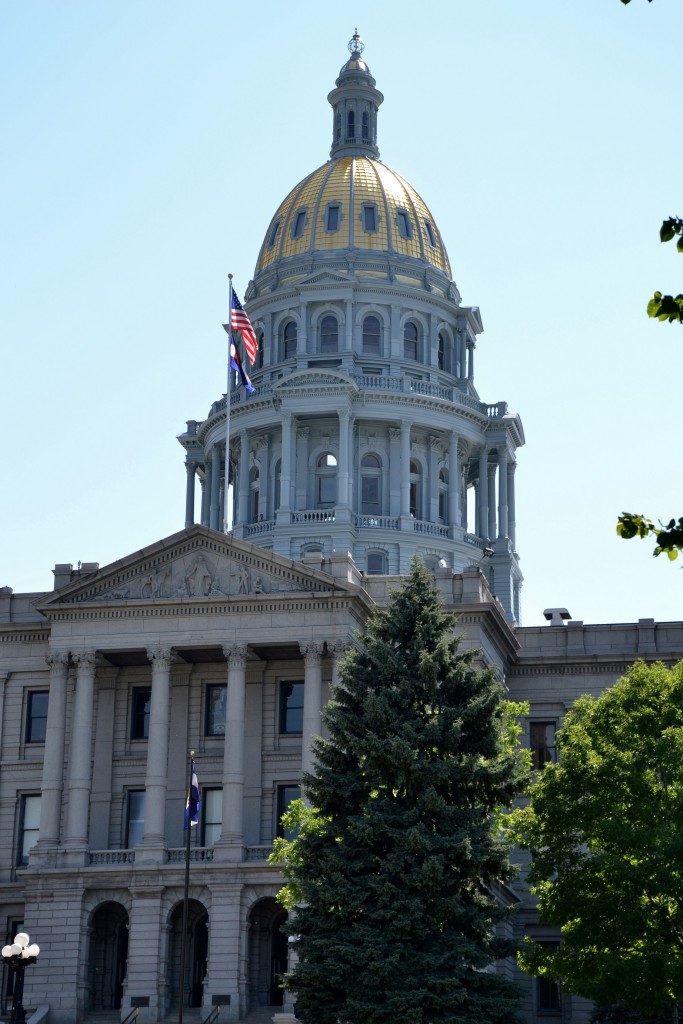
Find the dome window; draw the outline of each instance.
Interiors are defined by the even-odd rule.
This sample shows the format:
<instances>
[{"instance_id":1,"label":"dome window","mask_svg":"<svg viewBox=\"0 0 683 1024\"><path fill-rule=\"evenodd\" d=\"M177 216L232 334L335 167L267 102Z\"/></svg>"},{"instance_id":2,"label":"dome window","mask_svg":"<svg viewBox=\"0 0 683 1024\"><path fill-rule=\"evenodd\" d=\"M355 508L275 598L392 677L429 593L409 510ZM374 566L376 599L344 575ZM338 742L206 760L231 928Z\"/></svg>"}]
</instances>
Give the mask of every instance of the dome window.
<instances>
[{"instance_id":1,"label":"dome window","mask_svg":"<svg viewBox=\"0 0 683 1024\"><path fill-rule=\"evenodd\" d=\"M337 203L332 203L328 205L326 212L326 217L325 230L329 232L336 232L339 228L341 217L341 206Z\"/></svg>"},{"instance_id":2,"label":"dome window","mask_svg":"<svg viewBox=\"0 0 683 1024\"><path fill-rule=\"evenodd\" d=\"M368 453L361 459L361 515L381 516L381 485L382 469L380 460L377 455Z\"/></svg>"},{"instance_id":3,"label":"dome window","mask_svg":"<svg viewBox=\"0 0 683 1024\"><path fill-rule=\"evenodd\" d=\"M362 207L362 211L361 215L363 228L365 232L376 232L378 228L377 225L377 208L375 203L364 203Z\"/></svg>"},{"instance_id":4,"label":"dome window","mask_svg":"<svg viewBox=\"0 0 683 1024\"><path fill-rule=\"evenodd\" d=\"M365 142L369 140L369 116L366 110L362 115L362 138Z\"/></svg>"},{"instance_id":5,"label":"dome window","mask_svg":"<svg viewBox=\"0 0 683 1024\"><path fill-rule=\"evenodd\" d=\"M382 551L372 551L367 553L366 570L368 575L386 575L386 553Z\"/></svg>"},{"instance_id":6,"label":"dome window","mask_svg":"<svg viewBox=\"0 0 683 1024\"><path fill-rule=\"evenodd\" d=\"M347 142L355 142L355 113L353 110L349 110L347 117Z\"/></svg>"},{"instance_id":7,"label":"dome window","mask_svg":"<svg viewBox=\"0 0 683 1024\"><path fill-rule=\"evenodd\" d=\"M404 330L404 358L410 360L417 361L419 353L419 335L417 325L409 320L405 325Z\"/></svg>"},{"instance_id":8,"label":"dome window","mask_svg":"<svg viewBox=\"0 0 683 1024\"><path fill-rule=\"evenodd\" d=\"M296 354L297 348L297 326L295 322L291 320L285 324L283 335L283 359L293 358Z\"/></svg>"},{"instance_id":9,"label":"dome window","mask_svg":"<svg viewBox=\"0 0 683 1024\"><path fill-rule=\"evenodd\" d=\"M301 209L297 211L294 219L292 229L292 237L294 240L303 236L306 219L306 209Z\"/></svg>"},{"instance_id":10,"label":"dome window","mask_svg":"<svg viewBox=\"0 0 683 1024\"><path fill-rule=\"evenodd\" d=\"M400 235L405 239L411 239L413 234L412 230L412 226L408 212L402 209L398 209L396 212L397 223Z\"/></svg>"},{"instance_id":11,"label":"dome window","mask_svg":"<svg viewBox=\"0 0 683 1024\"><path fill-rule=\"evenodd\" d=\"M424 223L430 245L436 249L437 245L434 229L430 221L426 218L424 218Z\"/></svg>"},{"instance_id":12,"label":"dome window","mask_svg":"<svg viewBox=\"0 0 683 1024\"><path fill-rule=\"evenodd\" d=\"M322 318L320 329L320 353L336 353L338 350L338 324L337 320L334 316L328 315Z\"/></svg>"},{"instance_id":13,"label":"dome window","mask_svg":"<svg viewBox=\"0 0 683 1024\"><path fill-rule=\"evenodd\" d=\"M341 140L341 114L337 113L336 118L335 133L337 143Z\"/></svg>"},{"instance_id":14,"label":"dome window","mask_svg":"<svg viewBox=\"0 0 683 1024\"><path fill-rule=\"evenodd\" d=\"M364 318L362 332L362 346L363 354L378 356L381 354L381 327L379 319L376 316L372 315Z\"/></svg>"},{"instance_id":15,"label":"dome window","mask_svg":"<svg viewBox=\"0 0 683 1024\"><path fill-rule=\"evenodd\" d=\"M268 248L270 249L274 247L276 241L280 226L280 219L277 219L272 226L268 242Z\"/></svg>"},{"instance_id":16,"label":"dome window","mask_svg":"<svg viewBox=\"0 0 683 1024\"><path fill-rule=\"evenodd\" d=\"M332 453L326 452L319 456L316 467L317 485L317 508L332 508L336 504L337 496L337 459Z\"/></svg>"}]
</instances>

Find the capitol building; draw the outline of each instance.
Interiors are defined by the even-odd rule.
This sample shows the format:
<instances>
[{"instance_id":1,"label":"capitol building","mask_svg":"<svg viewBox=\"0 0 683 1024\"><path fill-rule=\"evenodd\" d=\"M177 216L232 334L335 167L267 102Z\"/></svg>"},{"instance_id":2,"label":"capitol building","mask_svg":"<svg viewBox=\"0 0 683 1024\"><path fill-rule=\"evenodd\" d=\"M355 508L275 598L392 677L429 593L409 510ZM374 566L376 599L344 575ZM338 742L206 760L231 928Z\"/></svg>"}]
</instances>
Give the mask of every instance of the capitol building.
<instances>
[{"instance_id":1,"label":"capitol building","mask_svg":"<svg viewBox=\"0 0 683 1024\"><path fill-rule=\"evenodd\" d=\"M123 1020L136 1008L145 1023L176 1015L182 1000L186 1019L202 1021L219 1005L223 1021L294 1019L278 980L287 967L286 913L275 900L282 876L267 860L285 808L299 795L301 771L311 769L310 740L322 732L321 711L336 681L339 660L417 556L425 562L468 647L504 681L513 699L530 702L524 735L538 770L555 757L555 732L577 695L602 692L638 657L672 663L683 658L683 622L585 625L549 608L545 627L522 626L522 563L516 547L515 492L523 483L524 426L514 407L475 378L475 350L484 325L479 307L463 305L439 227L416 187L380 159L378 128L383 101L356 33L331 93L330 158L290 189L275 211L262 211L264 237L244 302L259 343L249 393L236 378L201 420L187 419L178 437L185 459L184 525L177 533L111 564L55 564L53 591L27 594L0 587L0 914L7 938L24 929L42 946L39 965L26 972L24 1005L54 1024ZM590 1005L547 981L528 978L511 961L498 967L523 987L522 1016L530 1024L549 1017L571 1024L587 1023ZM183 817L188 750L194 750L202 792L201 821L192 832L187 985L179 987L184 877ZM519 907L510 928L551 943L559 937L538 923L522 874L500 897ZM0 1010L12 1001L12 977L4 970Z\"/></svg>"}]
</instances>

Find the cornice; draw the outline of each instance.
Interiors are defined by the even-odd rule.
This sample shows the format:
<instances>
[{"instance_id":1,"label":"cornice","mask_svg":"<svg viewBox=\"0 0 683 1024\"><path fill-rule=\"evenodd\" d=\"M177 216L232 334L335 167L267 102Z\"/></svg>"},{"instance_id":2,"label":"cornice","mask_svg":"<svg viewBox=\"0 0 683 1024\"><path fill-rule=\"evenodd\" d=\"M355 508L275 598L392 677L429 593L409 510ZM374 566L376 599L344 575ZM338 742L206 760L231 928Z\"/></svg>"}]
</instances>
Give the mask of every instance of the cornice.
<instances>
[{"instance_id":1,"label":"cornice","mask_svg":"<svg viewBox=\"0 0 683 1024\"><path fill-rule=\"evenodd\" d=\"M508 678L538 677L552 675L568 675L577 674L582 675L623 673L637 659L649 663L662 662L670 665L677 664L680 660L680 654L664 652L642 653L625 651L622 656L616 656L612 650L608 655L595 655L573 656L569 652L560 657L555 654L549 657L536 656L531 660L527 660L526 656L518 657L508 673Z\"/></svg>"},{"instance_id":2,"label":"cornice","mask_svg":"<svg viewBox=\"0 0 683 1024\"><path fill-rule=\"evenodd\" d=\"M37 643L49 641L50 631L49 622L44 625L40 625L22 626L18 624L12 624L8 626L0 626L0 643Z\"/></svg>"}]
</instances>

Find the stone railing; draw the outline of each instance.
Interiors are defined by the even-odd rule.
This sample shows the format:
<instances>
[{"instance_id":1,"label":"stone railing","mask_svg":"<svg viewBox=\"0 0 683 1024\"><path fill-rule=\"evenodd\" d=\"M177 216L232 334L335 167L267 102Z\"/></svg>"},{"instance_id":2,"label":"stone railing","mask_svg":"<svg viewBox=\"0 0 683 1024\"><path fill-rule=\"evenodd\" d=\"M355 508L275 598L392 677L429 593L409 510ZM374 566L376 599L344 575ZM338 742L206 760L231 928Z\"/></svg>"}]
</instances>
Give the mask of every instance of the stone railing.
<instances>
[{"instance_id":1,"label":"stone railing","mask_svg":"<svg viewBox=\"0 0 683 1024\"><path fill-rule=\"evenodd\" d=\"M99 866L129 864L135 863L135 850L131 849L125 849L123 850L114 850L92 851L88 854L90 866Z\"/></svg>"},{"instance_id":2,"label":"stone railing","mask_svg":"<svg viewBox=\"0 0 683 1024\"><path fill-rule=\"evenodd\" d=\"M273 849L272 845L260 845L256 846L245 846L245 861L267 861Z\"/></svg>"},{"instance_id":3,"label":"stone railing","mask_svg":"<svg viewBox=\"0 0 683 1024\"><path fill-rule=\"evenodd\" d=\"M244 537L246 538L258 536L269 533L275 528L275 520L269 520L267 521L259 521L255 523L245 524L244 529Z\"/></svg>"},{"instance_id":4,"label":"stone railing","mask_svg":"<svg viewBox=\"0 0 683 1024\"><path fill-rule=\"evenodd\" d=\"M482 550L484 550L486 546L486 541L480 537L474 534L469 533L465 533L463 538L465 542Z\"/></svg>"},{"instance_id":5,"label":"stone railing","mask_svg":"<svg viewBox=\"0 0 683 1024\"><path fill-rule=\"evenodd\" d=\"M397 517L374 515L365 515L355 515L355 524L356 528L386 529L395 530L400 530L400 519Z\"/></svg>"},{"instance_id":6,"label":"stone railing","mask_svg":"<svg viewBox=\"0 0 683 1024\"><path fill-rule=\"evenodd\" d=\"M439 537L448 538L449 534L449 527L446 525L417 520L413 521L413 528L415 532Z\"/></svg>"},{"instance_id":7,"label":"stone railing","mask_svg":"<svg viewBox=\"0 0 683 1024\"><path fill-rule=\"evenodd\" d=\"M311 510L295 511L291 513L291 524L324 523L335 522L335 509L321 509L319 510Z\"/></svg>"},{"instance_id":8,"label":"stone railing","mask_svg":"<svg viewBox=\"0 0 683 1024\"><path fill-rule=\"evenodd\" d=\"M190 862L195 863L214 861L214 851L212 847L191 847L190 852ZM186 852L185 848L172 848L167 850L167 862L173 864L185 863Z\"/></svg>"}]
</instances>

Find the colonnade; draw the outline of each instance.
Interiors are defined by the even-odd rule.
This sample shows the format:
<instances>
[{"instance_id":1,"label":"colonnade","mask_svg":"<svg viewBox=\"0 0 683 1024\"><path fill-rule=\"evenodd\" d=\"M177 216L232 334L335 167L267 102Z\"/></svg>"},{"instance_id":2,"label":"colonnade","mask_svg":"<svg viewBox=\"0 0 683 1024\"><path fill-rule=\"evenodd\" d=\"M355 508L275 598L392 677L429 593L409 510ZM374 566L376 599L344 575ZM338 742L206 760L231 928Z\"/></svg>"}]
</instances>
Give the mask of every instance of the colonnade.
<instances>
[{"instance_id":1,"label":"colonnade","mask_svg":"<svg viewBox=\"0 0 683 1024\"><path fill-rule=\"evenodd\" d=\"M93 769L94 696L98 657L95 651L49 653L50 686L41 790L40 830L36 853L57 847L76 853L89 851L89 819ZM169 760L170 709L170 676L175 657L171 647L157 647L146 652L151 664L151 694L144 789L145 795L144 831L140 849L142 860L163 862L166 845L165 824ZM227 693L224 756L222 774L222 833L214 848L214 859L241 860L245 843L243 819L247 645L224 645L223 651L227 664ZM332 657L332 683L338 684L338 662L348 646L340 641L303 642L299 645L304 667L304 696L302 746L302 771L312 770L311 742L320 733L323 701L323 659L326 653ZM67 763L65 772L67 678L72 663L76 669L76 683ZM69 796L63 832L60 836L61 805L66 782Z\"/></svg>"},{"instance_id":2,"label":"colonnade","mask_svg":"<svg viewBox=\"0 0 683 1024\"><path fill-rule=\"evenodd\" d=\"M470 456L459 432L452 430L429 435L425 470L424 505L418 518L432 522L442 522L450 528L467 528L466 480L462 477L472 458L479 463L475 475L476 513L472 531L484 539L509 538L515 544L514 461L505 445L483 445L477 454ZM250 523L250 471L255 457L262 464L259 479L259 509L263 518L274 517L276 509L286 513L310 508L309 471L311 428L293 413L286 410L281 413L279 500L273 490L277 483L264 468L272 465L274 439L272 434L260 432L254 436L247 430L241 430L230 445L236 485L235 526ZM378 452L384 452L388 465L384 476L389 491L383 498L383 515L408 517L411 513L411 463L416 423L404 417L398 425L388 427L388 441L378 443ZM225 515L225 443L216 441L207 453L202 484L201 523L221 531ZM353 501L354 431L359 423L347 407L337 410L338 434L333 446L337 453L336 481L337 487L336 508L349 508ZM197 463L187 460L186 527L193 525ZM439 511L439 464L448 468L448 498L444 517ZM361 496L358 492L355 511L361 513Z\"/></svg>"}]
</instances>

